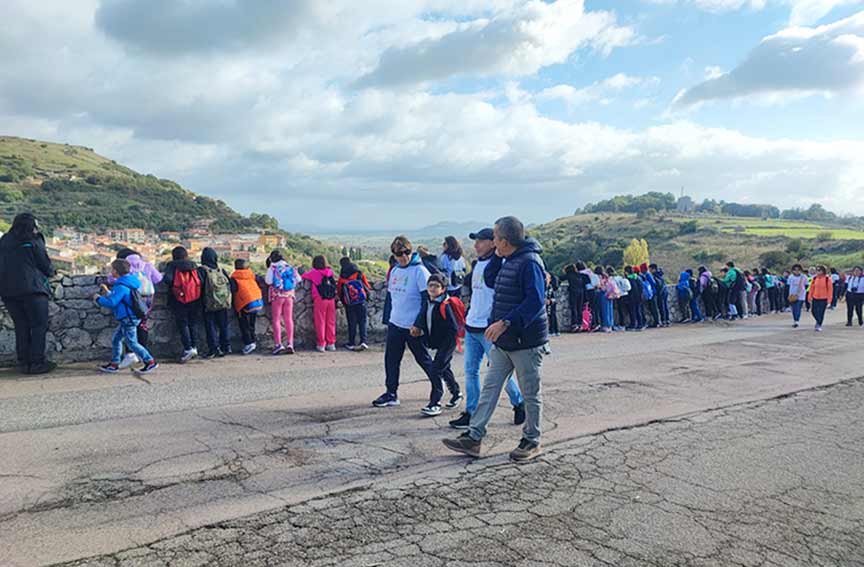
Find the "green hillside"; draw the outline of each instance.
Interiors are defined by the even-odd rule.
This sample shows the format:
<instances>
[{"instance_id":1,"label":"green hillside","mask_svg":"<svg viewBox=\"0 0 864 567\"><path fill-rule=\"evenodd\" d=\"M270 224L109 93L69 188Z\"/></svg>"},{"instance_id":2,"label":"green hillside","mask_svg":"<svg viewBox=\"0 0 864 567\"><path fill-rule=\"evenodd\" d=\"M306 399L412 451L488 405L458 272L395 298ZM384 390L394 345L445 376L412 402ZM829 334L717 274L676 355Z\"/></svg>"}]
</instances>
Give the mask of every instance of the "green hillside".
<instances>
[{"instance_id":1,"label":"green hillside","mask_svg":"<svg viewBox=\"0 0 864 567\"><path fill-rule=\"evenodd\" d=\"M194 194L172 181L138 173L97 154L90 148L12 137L0 136L0 223L9 222L18 212L33 212L49 232L59 226L72 226L87 230L115 228L141 228L156 231L185 231L195 220L212 219L211 229L215 232L235 232L258 229L278 232L278 221L267 215L252 214L248 217L239 214L222 201ZM334 260L339 251L307 236L286 233L290 251L299 256L307 257L324 252Z\"/></svg>"},{"instance_id":2,"label":"green hillside","mask_svg":"<svg viewBox=\"0 0 864 567\"><path fill-rule=\"evenodd\" d=\"M646 239L649 244L652 260L674 271L703 264L716 269L729 259L746 268L766 266L779 269L794 261L818 262L845 268L864 262L864 231L816 222L709 215L687 216L669 212L651 212L647 214L615 213L588 213L563 218L532 228L530 232L541 241L546 251L545 257L549 265L556 270L578 259L588 262L621 267L623 250L632 239Z\"/></svg>"}]
</instances>

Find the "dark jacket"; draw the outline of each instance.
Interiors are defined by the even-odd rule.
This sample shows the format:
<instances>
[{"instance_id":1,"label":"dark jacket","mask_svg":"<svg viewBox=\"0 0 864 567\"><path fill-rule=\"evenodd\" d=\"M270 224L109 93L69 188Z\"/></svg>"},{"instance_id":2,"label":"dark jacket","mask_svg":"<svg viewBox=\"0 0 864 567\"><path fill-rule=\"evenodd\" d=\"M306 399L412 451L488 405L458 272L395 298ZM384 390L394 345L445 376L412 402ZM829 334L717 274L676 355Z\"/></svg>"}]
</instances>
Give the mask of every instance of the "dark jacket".
<instances>
[{"instance_id":1,"label":"dark jacket","mask_svg":"<svg viewBox=\"0 0 864 567\"><path fill-rule=\"evenodd\" d=\"M166 264L163 281L168 289L168 306L172 308L180 307L181 305L174 296L173 288L176 271L185 272L196 270L202 283L202 298L203 296L203 286L206 279L206 275L201 268L198 267L195 262L188 260L172 260ZM203 303L201 299L188 305L199 305Z\"/></svg>"},{"instance_id":2,"label":"dark jacket","mask_svg":"<svg viewBox=\"0 0 864 567\"><path fill-rule=\"evenodd\" d=\"M590 278L585 274L578 271L572 272L565 272L561 277L560 281L564 281L568 283L568 293L571 298L577 298L584 295L587 287L590 283Z\"/></svg>"},{"instance_id":3,"label":"dark jacket","mask_svg":"<svg viewBox=\"0 0 864 567\"><path fill-rule=\"evenodd\" d=\"M22 240L9 233L0 238L0 297L18 297L35 294L50 295L47 279L55 275L55 270L47 254L44 238L41 234L35 235L31 238Z\"/></svg>"},{"instance_id":4,"label":"dark jacket","mask_svg":"<svg viewBox=\"0 0 864 567\"><path fill-rule=\"evenodd\" d=\"M443 274L444 272L439 260L438 256L433 254L429 254L424 257L421 257L421 261L424 266L428 270L430 274L437 274L435 273Z\"/></svg>"},{"instance_id":5,"label":"dark jacket","mask_svg":"<svg viewBox=\"0 0 864 567\"><path fill-rule=\"evenodd\" d=\"M428 295L424 295L421 309L415 325L423 331L423 343L430 349L437 350L455 347L458 327L453 311L449 304L445 306L446 319L441 316L441 303L449 298L445 294L439 297L437 301L428 299ZM429 309L430 303L434 303L431 315L431 330L429 326Z\"/></svg>"},{"instance_id":6,"label":"dark jacket","mask_svg":"<svg viewBox=\"0 0 864 567\"><path fill-rule=\"evenodd\" d=\"M545 272L540 256L542 249L537 241L529 238L523 247L505 259L496 279L491 322L510 321L510 327L496 342L497 347L507 351L525 350L542 346L548 342L548 331L547 312L545 306Z\"/></svg>"}]
</instances>

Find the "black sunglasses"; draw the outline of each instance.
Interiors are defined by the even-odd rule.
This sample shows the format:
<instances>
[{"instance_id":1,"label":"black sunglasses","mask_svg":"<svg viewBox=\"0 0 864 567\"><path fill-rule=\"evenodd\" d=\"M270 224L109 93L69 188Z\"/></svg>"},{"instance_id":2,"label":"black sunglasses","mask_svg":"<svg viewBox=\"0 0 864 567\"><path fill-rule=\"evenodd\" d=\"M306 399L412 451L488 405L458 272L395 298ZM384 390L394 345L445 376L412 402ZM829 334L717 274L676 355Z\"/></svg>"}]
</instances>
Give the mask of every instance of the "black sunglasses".
<instances>
[{"instance_id":1,"label":"black sunglasses","mask_svg":"<svg viewBox=\"0 0 864 567\"><path fill-rule=\"evenodd\" d=\"M401 250L403 251L397 252L394 254L396 257L405 256L409 256L413 253L412 252L411 250Z\"/></svg>"}]
</instances>

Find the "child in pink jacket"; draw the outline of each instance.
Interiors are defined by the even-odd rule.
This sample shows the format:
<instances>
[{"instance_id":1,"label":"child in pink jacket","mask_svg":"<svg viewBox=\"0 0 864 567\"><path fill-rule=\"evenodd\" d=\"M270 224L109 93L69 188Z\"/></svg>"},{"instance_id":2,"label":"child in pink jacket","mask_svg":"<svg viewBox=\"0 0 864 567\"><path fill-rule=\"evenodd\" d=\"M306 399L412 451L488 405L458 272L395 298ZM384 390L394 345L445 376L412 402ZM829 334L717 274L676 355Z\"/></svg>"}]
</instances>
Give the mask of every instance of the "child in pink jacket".
<instances>
[{"instance_id":1,"label":"child in pink jacket","mask_svg":"<svg viewBox=\"0 0 864 567\"><path fill-rule=\"evenodd\" d=\"M311 281L312 287L314 320L317 339L316 347L319 352L336 351L336 283L333 270L328 266L324 256L315 256L313 260L313 269L303 274L301 279Z\"/></svg>"}]
</instances>

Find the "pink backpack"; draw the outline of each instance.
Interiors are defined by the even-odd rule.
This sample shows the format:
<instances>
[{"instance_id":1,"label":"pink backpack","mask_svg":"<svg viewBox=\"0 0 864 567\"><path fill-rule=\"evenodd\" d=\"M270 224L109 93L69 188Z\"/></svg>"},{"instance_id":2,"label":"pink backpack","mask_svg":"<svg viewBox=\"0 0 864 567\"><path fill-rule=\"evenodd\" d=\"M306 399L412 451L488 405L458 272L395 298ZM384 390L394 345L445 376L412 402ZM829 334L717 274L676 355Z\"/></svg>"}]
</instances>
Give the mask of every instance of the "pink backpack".
<instances>
[{"instance_id":1,"label":"pink backpack","mask_svg":"<svg viewBox=\"0 0 864 567\"><path fill-rule=\"evenodd\" d=\"M585 332L589 332L591 329L591 325L592 317L590 307L588 303L586 302L583 307L582 316L582 323L579 331Z\"/></svg>"}]
</instances>

